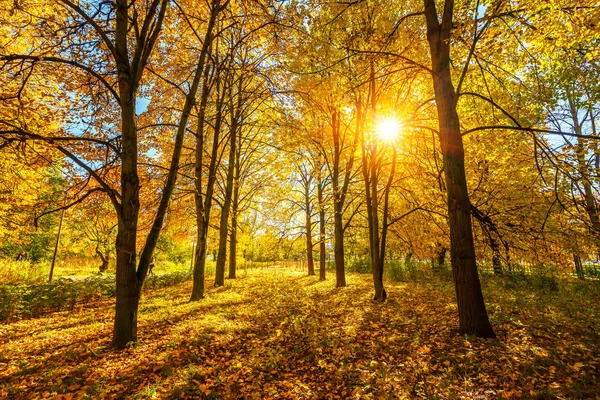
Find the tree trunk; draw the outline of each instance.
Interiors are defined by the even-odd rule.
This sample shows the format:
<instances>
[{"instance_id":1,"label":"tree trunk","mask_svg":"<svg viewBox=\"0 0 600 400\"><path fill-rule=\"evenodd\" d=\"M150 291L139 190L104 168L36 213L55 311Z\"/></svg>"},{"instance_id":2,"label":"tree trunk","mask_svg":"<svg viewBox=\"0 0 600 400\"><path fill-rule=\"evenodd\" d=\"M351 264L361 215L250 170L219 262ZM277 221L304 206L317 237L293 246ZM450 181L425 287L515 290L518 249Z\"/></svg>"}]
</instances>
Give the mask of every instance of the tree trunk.
<instances>
[{"instance_id":1,"label":"tree trunk","mask_svg":"<svg viewBox=\"0 0 600 400\"><path fill-rule=\"evenodd\" d=\"M312 232L312 223L309 215L307 213L306 220L306 238L307 256L308 276L315 276L314 259L313 253Z\"/></svg>"},{"instance_id":2,"label":"tree trunk","mask_svg":"<svg viewBox=\"0 0 600 400\"><path fill-rule=\"evenodd\" d=\"M326 248L325 237L325 212L323 198L323 185L320 173L319 174L319 179L317 183L317 192L319 207L319 280L323 281L326 280Z\"/></svg>"},{"instance_id":3,"label":"tree trunk","mask_svg":"<svg viewBox=\"0 0 600 400\"><path fill-rule=\"evenodd\" d=\"M129 4L126 0L116 0L114 54L118 78L118 86L121 116L121 194L120 203L114 199L117 208L118 222L116 245L116 302L112 346L123 347L137 341L137 316L139 302L151 255L159 235L166 210L176 178L186 119L182 117L180 124L167 180L158 211L147 239L145 248L142 254L139 268L137 268L137 230L140 204L139 199L140 186L137 168L138 159L136 116L135 117L137 90L151 50L155 44L166 12L168 1L164 0L160 3L160 11L154 20L158 1L151 6L153 11L149 10L144 24L151 22L155 29L154 33L142 42L136 42L135 56L130 60L128 31L130 31Z\"/></svg>"},{"instance_id":4,"label":"tree trunk","mask_svg":"<svg viewBox=\"0 0 600 400\"><path fill-rule=\"evenodd\" d=\"M118 57L116 61L119 74L119 86L121 113L122 150L121 159L121 200L118 212L118 222L116 242L116 299L115 314L112 343L113 347L124 347L137 341L137 318L138 308L142 286L138 280L136 271L137 239L137 231L139 208L139 179L137 171L137 134L135 114L136 98L136 88L128 57L127 33L129 29L128 2L123 0L117 1L116 19L115 44Z\"/></svg>"},{"instance_id":5,"label":"tree trunk","mask_svg":"<svg viewBox=\"0 0 600 400\"><path fill-rule=\"evenodd\" d=\"M337 110L334 110L332 114L332 130L334 142L334 159L332 175L332 182L334 206L334 251L336 275L336 287L346 287L345 272L344 249L343 204L344 200L339 178L340 174L340 160L342 151L340 142L339 117Z\"/></svg>"},{"instance_id":6,"label":"tree trunk","mask_svg":"<svg viewBox=\"0 0 600 400\"><path fill-rule=\"evenodd\" d=\"M65 212L65 208L61 212L61 213L58 230L56 240L55 246L51 263L51 265L48 282L52 281L54 271L55 263L58 251L62 231L63 221Z\"/></svg>"},{"instance_id":7,"label":"tree trunk","mask_svg":"<svg viewBox=\"0 0 600 400\"><path fill-rule=\"evenodd\" d=\"M113 347L124 347L137 341L137 316L142 284L137 280L136 261L137 250L136 245L139 208L139 180L137 172L137 134L135 120L135 97L128 100L122 99L122 148L122 158L121 189L122 197L116 242L116 308L112 343ZM122 94L128 91L121 91Z\"/></svg>"},{"instance_id":8,"label":"tree trunk","mask_svg":"<svg viewBox=\"0 0 600 400\"><path fill-rule=\"evenodd\" d=\"M205 282L205 269L207 253L207 226L204 225L203 218L200 218L201 220L198 225L197 242L193 275L193 283L190 301L197 301L204 298Z\"/></svg>"},{"instance_id":9,"label":"tree trunk","mask_svg":"<svg viewBox=\"0 0 600 400\"><path fill-rule=\"evenodd\" d=\"M190 301L197 301L204 298L205 282L205 270L207 254L208 234L214 187L217 173L217 161L218 157L220 129L222 121L222 101L225 91L220 94L218 80L218 72L215 68L214 75L217 80L217 114L214 127L212 148L207 180L205 197L203 199L202 175L204 140L205 114L206 106L210 92L208 83L209 68L206 68L200 106L198 116L198 122L196 138L195 159L195 192L194 196L196 211L197 235L196 255L193 272L193 283Z\"/></svg>"},{"instance_id":10,"label":"tree trunk","mask_svg":"<svg viewBox=\"0 0 600 400\"><path fill-rule=\"evenodd\" d=\"M233 192L235 165L237 146L237 139L242 95L241 91L242 87L242 79L240 78L239 83L237 108L231 110L232 114L231 128L229 141L230 147L224 199L221 211L219 230L219 245L216 266L214 287L224 286L225 267L227 251L228 225Z\"/></svg>"},{"instance_id":11,"label":"tree trunk","mask_svg":"<svg viewBox=\"0 0 600 400\"><path fill-rule=\"evenodd\" d=\"M502 275L502 268L500 252L500 248L496 240L490 235L490 245L492 252L492 263L493 271L496 276Z\"/></svg>"},{"instance_id":12,"label":"tree trunk","mask_svg":"<svg viewBox=\"0 0 600 400\"><path fill-rule=\"evenodd\" d=\"M447 190L447 195L451 250L451 261L456 292L461 334L474 334L479 337L496 337L489 321L481 289L476 263L470 210L471 206L468 193L464 162L464 151L458 114L456 108L456 96L451 78L450 61L450 40L453 21L453 0L445 0L441 25L438 19L435 0L424 0L427 29L427 36L430 48L432 68L432 76L439 122L439 132Z\"/></svg>"},{"instance_id":13,"label":"tree trunk","mask_svg":"<svg viewBox=\"0 0 600 400\"><path fill-rule=\"evenodd\" d=\"M240 176L240 150L241 142L238 144L238 148L235 165L235 172L233 197L232 202L231 222L230 243L229 273L228 278L231 279L236 279L237 257L237 223L239 202Z\"/></svg>"},{"instance_id":14,"label":"tree trunk","mask_svg":"<svg viewBox=\"0 0 600 400\"><path fill-rule=\"evenodd\" d=\"M580 255L574 254L574 259L576 271L579 280L585 280L585 276L581 259Z\"/></svg>"},{"instance_id":15,"label":"tree trunk","mask_svg":"<svg viewBox=\"0 0 600 400\"><path fill-rule=\"evenodd\" d=\"M447 251L448 249L444 246L442 246L438 249L436 257L436 267L438 270L442 269L445 263Z\"/></svg>"},{"instance_id":16,"label":"tree trunk","mask_svg":"<svg viewBox=\"0 0 600 400\"><path fill-rule=\"evenodd\" d=\"M102 263L100 267L99 268L99 273L102 274L108 269L109 261L109 254L105 255L101 252L99 248L97 246L96 250L96 254L100 257Z\"/></svg>"},{"instance_id":17,"label":"tree trunk","mask_svg":"<svg viewBox=\"0 0 600 400\"><path fill-rule=\"evenodd\" d=\"M229 244L230 249L229 254L229 266L228 279L236 279L236 275L237 259L236 261L237 253L237 222L236 211L232 209L231 228Z\"/></svg>"},{"instance_id":18,"label":"tree trunk","mask_svg":"<svg viewBox=\"0 0 600 400\"><path fill-rule=\"evenodd\" d=\"M313 252L312 229L312 225L311 215L312 211L310 197L310 189L312 178L307 171L301 171L302 174L307 173L302 178L302 182L304 186L304 202L305 214L306 248L307 259L308 275L313 276L315 275L314 260Z\"/></svg>"},{"instance_id":19,"label":"tree trunk","mask_svg":"<svg viewBox=\"0 0 600 400\"><path fill-rule=\"evenodd\" d=\"M343 238L344 234L343 227L342 214L340 209L339 211L336 203L335 207L334 224L334 242L335 240L334 249L335 264L336 274L336 287L345 287L346 285L345 275L344 252L344 243Z\"/></svg>"}]
</instances>

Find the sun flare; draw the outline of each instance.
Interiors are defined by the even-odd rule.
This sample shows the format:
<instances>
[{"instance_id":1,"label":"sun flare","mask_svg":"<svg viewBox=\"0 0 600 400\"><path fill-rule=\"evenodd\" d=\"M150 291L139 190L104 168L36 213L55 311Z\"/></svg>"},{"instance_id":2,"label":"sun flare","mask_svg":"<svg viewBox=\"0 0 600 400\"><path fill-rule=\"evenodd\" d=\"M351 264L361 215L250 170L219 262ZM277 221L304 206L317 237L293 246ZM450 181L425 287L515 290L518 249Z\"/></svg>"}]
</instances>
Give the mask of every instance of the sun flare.
<instances>
[{"instance_id":1,"label":"sun flare","mask_svg":"<svg viewBox=\"0 0 600 400\"><path fill-rule=\"evenodd\" d=\"M392 117L382 119L379 123L377 127L377 134L379 138L385 141L390 141L395 139L398 135L400 131L401 125L399 121Z\"/></svg>"}]
</instances>

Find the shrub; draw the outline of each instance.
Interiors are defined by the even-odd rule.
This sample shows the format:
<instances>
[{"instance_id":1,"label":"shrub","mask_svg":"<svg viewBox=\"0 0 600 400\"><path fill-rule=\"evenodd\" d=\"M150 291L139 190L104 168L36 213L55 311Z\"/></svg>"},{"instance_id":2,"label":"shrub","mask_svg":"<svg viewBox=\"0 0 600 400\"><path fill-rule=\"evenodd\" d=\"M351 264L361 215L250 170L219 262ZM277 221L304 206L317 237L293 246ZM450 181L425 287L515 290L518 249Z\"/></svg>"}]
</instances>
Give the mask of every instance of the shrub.
<instances>
[{"instance_id":1,"label":"shrub","mask_svg":"<svg viewBox=\"0 0 600 400\"><path fill-rule=\"evenodd\" d=\"M15 261L14 260L2 259L0 262L0 284L16 284L22 282L39 282L47 278L46 274L46 270L49 270L49 266L47 262Z\"/></svg>"},{"instance_id":2,"label":"shrub","mask_svg":"<svg viewBox=\"0 0 600 400\"><path fill-rule=\"evenodd\" d=\"M367 256L363 256L355 259L348 263L347 271L349 272L364 273L368 273L372 272L371 265L371 259Z\"/></svg>"},{"instance_id":3,"label":"shrub","mask_svg":"<svg viewBox=\"0 0 600 400\"><path fill-rule=\"evenodd\" d=\"M145 287L154 289L166 287L174 285L190 280L192 276L190 272L176 272L172 273L158 275L153 275L148 278L145 283Z\"/></svg>"},{"instance_id":4,"label":"shrub","mask_svg":"<svg viewBox=\"0 0 600 400\"><path fill-rule=\"evenodd\" d=\"M424 273L421 268L421 264L417 261L412 260L404 261L396 260L392 260L386 264L386 270L388 275L392 280L401 282L412 281L416 281L421 279L424 277Z\"/></svg>"},{"instance_id":5,"label":"shrub","mask_svg":"<svg viewBox=\"0 0 600 400\"><path fill-rule=\"evenodd\" d=\"M404 268L404 263L398 260L391 260L387 266L387 274L391 280L399 282L403 282L407 281L407 276L406 272Z\"/></svg>"},{"instance_id":6,"label":"shrub","mask_svg":"<svg viewBox=\"0 0 600 400\"><path fill-rule=\"evenodd\" d=\"M72 310L76 307L92 303L101 299L115 296L116 287L114 277L92 277L82 280L58 279L54 282L34 285L8 285L0 286L0 321L15 320L30 317L34 318L52 312ZM177 284L191 279L191 274L187 272L177 272L173 273L151 276L146 280L145 287L153 289L161 288Z\"/></svg>"},{"instance_id":7,"label":"shrub","mask_svg":"<svg viewBox=\"0 0 600 400\"><path fill-rule=\"evenodd\" d=\"M508 289L527 288L553 292L559 291L560 287L559 283L554 275L545 272L538 269L534 274L528 274L523 271L517 271L509 272L504 275L504 286Z\"/></svg>"}]
</instances>

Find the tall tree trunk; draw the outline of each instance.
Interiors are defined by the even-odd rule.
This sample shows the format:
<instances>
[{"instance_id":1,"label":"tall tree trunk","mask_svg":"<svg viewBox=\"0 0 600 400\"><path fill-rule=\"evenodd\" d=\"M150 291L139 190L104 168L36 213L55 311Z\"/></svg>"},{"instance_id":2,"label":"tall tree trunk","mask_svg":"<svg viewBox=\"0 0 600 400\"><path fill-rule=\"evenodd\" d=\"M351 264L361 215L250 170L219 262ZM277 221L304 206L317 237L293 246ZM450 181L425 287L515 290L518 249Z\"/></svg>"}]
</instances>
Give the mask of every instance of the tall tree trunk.
<instances>
[{"instance_id":1,"label":"tall tree trunk","mask_svg":"<svg viewBox=\"0 0 600 400\"><path fill-rule=\"evenodd\" d=\"M195 200L197 224L197 239L196 256L193 274L193 283L190 301L196 301L204 298L205 282L205 270L207 253L208 235L209 226L215 182L216 182L219 150L219 140L222 122L222 109L226 90L221 88L219 84L219 72L215 69L214 74L217 84L217 114L213 131L212 146L210 162L207 173L208 177L205 190L206 192L203 199L202 174L202 158L204 143L205 111L209 93L208 85L204 85L201 100L198 118L198 125L196 137L195 162Z\"/></svg>"},{"instance_id":2,"label":"tall tree trunk","mask_svg":"<svg viewBox=\"0 0 600 400\"><path fill-rule=\"evenodd\" d=\"M346 287L344 260L344 234L342 216L342 212L338 208L337 203L335 208L334 223L334 242L335 240L334 249L335 264L336 274L336 287Z\"/></svg>"},{"instance_id":3,"label":"tall tree trunk","mask_svg":"<svg viewBox=\"0 0 600 400\"><path fill-rule=\"evenodd\" d=\"M306 232L306 238L307 258L308 276L315 276L314 259L313 253L312 230L312 223L311 219L310 214L307 213L305 226Z\"/></svg>"},{"instance_id":4,"label":"tall tree trunk","mask_svg":"<svg viewBox=\"0 0 600 400\"><path fill-rule=\"evenodd\" d=\"M342 150L340 140L340 132L339 115L336 109L332 114L332 127L334 143L334 159L332 175L332 182L334 205L334 251L336 275L336 287L346 287L345 273L344 250L344 243L343 210L344 198L340 184L340 172L341 154Z\"/></svg>"},{"instance_id":5,"label":"tall tree trunk","mask_svg":"<svg viewBox=\"0 0 600 400\"><path fill-rule=\"evenodd\" d=\"M379 197L378 192L377 159L377 145L375 140L371 148L370 167L370 199L371 203L367 206L371 208L369 226L371 232L370 236L371 240L370 252L371 256L371 265L374 282L375 295L373 300L381 302L385 301L385 291L383 287L383 283L380 265L380 244L378 202Z\"/></svg>"},{"instance_id":6,"label":"tall tree trunk","mask_svg":"<svg viewBox=\"0 0 600 400\"><path fill-rule=\"evenodd\" d=\"M116 305L112 344L116 347L123 347L130 343L137 341L137 316L142 284L138 281L136 270L137 265L136 260L137 250L136 245L139 208L139 180L137 170L137 133L135 121L135 97L128 99L122 98L122 158L121 189L122 197L116 241ZM121 90L121 94L129 91Z\"/></svg>"},{"instance_id":7,"label":"tall tree trunk","mask_svg":"<svg viewBox=\"0 0 600 400\"><path fill-rule=\"evenodd\" d=\"M118 222L116 242L116 301L112 345L116 347L123 347L130 343L137 341L137 316L141 290L141 285L137 278L136 270L137 240L137 230L139 210L139 179L137 169L137 132L135 115L136 101L136 88L128 56L127 33L129 29L128 0L118 0L116 10L115 46L117 54L117 64L121 112L122 154L121 177L121 198L120 209L118 213Z\"/></svg>"},{"instance_id":8,"label":"tall tree trunk","mask_svg":"<svg viewBox=\"0 0 600 400\"><path fill-rule=\"evenodd\" d=\"M242 90L242 78L240 77L239 82L237 108L231 107L232 116L230 136L229 140L230 146L225 190L225 194L221 211L219 231L219 245L216 265L214 286L216 287L224 285L225 268L227 253L228 225L233 193L233 189L235 166L237 143L237 137L241 110Z\"/></svg>"},{"instance_id":9,"label":"tall tree trunk","mask_svg":"<svg viewBox=\"0 0 600 400\"><path fill-rule=\"evenodd\" d=\"M197 238L196 253L193 271L193 283L190 301L197 301L204 298L205 282L205 271L207 254L208 234L214 189L217 173L219 146L219 140L222 121L222 109L225 90L220 91L218 70L215 66L213 75L217 83L217 113L213 133L213 138L210 162L207 173L206 193L203 198L203 190L202 181L205 117L206 106L210 92L208 81L209 67L205 72L204 82L199 111L196 137L195 160L195 200L197 231Z\"/></svg>"},{"instance_id":10,"label":"tall tree trunk","mask_svg":"<svg viewBox=\"0 0 600 400\"><path fill-rule=\"evenodd\" d=\"M325 226L325 213L323 197L323 191L324 187L321 175L321 171L319 169L319 175L317 183L317 193L319 208L319 280L323 281L326 280L326 259Z\"/></svg>"},{"instance_id":11,"label":"tall tree trunk","mask_svg":"<svg viewBox=\"0 0 600 400\"><path fill-rule=\"evenodd\" d=\"M312 234L312 225L313 225L311 217L312 211L310 193L312 177L308 171L300 167L301 178L304 191L305 228L306 233L305 234L307 259L308 275L313 276L315 275Z\"/></svg>"},{"instance_id":12,"label":"tall tree trunk","mask_svg":"<svg viewBox=\"0 0 600 400\"><path fill-rule=\"evenodd\" d=\"M236 153L235 169L234 186L232 202L231 221L231 228L229 246L230 244L229 270L228 279L236 279L237 257L237 224L239 203L240 179L240 165L241 143L241 134L239 137L238 149Z\"/></svg>"},{"instance_id":13,"label":"tall tree trunk","mask_svg":"<svg viewBox=\"0 0 600 400\"><path fill-rule=\"evenodd\" d=\"M150 243L146 252L142 252L142 259L138 270L136 261L137 247L137 230L140 204L139 199L139 180L137 168L137 131L135 114L137 90L150 53L157 40L169 1L163 0L160 4L160 12L156 15L159 3L155 2L149 9L144 24L151 22L154 26L153 34L136 43L133 60L129 59L129 4L127 0L116 0L116 10L114 55L117 69L120 106L121 110L121 194L120 203L117 208L118 222L116 244L117 255L116 260L116 301L112 345L116 347L123 347L130 343L137 341L137 315L142 286L147 273L150 257L157 240L177 173L180 152L185 126L178 131L169 173L159 208L146 244Z\"/></svg>"},{"instance_id":14,"label":"tall tree trunk","mask_svg":"<svg viewBox=\"0 0 600 400\"><path fill-rule=\"evenodd\" d=\"M431 54L432 76L439 122L439 132L447 190L451 251L451 260L459 313L460 330L461 334L471 334L481 337L496 337L489 321L481 289L476 262L470 211L471 206L468 193L464 162L464 150L456 104L457 99L451 79L450 60L450 43L453 20L453 0L445 0L441 24L438 18L435 0L424 0L427 34Z\"/></svg>"},{"instance_id":15,"label":"tall tree trunk","mask_svg":"<svg viewBox=\"0 0 600 400\"><path fill-rule=\"evenodd\" d=\"M389 196L395 175L397 158L397 152L394 146L392 157L392 165L389 177L384 190L384 204L382 212L382 221L380 245L379 268L378 276L382 294L381 298L376 298L377 301L385 301L387 297L387 293L385 290L383 283L384 267L385 255L387 240L387 234L389 226L388 222L389 214ZM392 257L392 253L390 248L389 256L391 261Z\"/></svg>"},{"instance_id":16,"label":"tall tree trunk","mask_svg":"<svg viewBox=\"0 0 600 400\"><path fill-rule=\"evenodd\" d=\"M379 162L377 141L374 137L370 149L370 156L368 162L367 179L365 179L366 188L369 193L367 196L368 218L370 245L371 266L375 291L374 300L380 302L385 301L386 293L383 284L383 259L384 253L381 249L379 221L379 199L378 186L379 182L378 169ZM376 120L376 102L375 79L374 66L371 60L370 88L371 106L371 121L374 128ZM363 169L363 174L365 173L365 169ZM359 116L356 120L360 120Z\"/></svg>"}]
</instances>

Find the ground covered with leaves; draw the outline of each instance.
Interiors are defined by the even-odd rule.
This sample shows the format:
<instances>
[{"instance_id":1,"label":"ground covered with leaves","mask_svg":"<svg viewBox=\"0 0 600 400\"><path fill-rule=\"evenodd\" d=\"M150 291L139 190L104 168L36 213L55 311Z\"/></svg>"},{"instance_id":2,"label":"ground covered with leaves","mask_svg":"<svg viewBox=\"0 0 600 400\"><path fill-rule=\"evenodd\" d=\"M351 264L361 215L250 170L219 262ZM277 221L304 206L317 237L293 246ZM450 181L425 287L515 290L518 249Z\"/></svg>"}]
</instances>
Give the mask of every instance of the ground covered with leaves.
<instances>
[{"instance_id":1,"label":"ground covered with leaves","mask_svg":"<svg viewBox=\"0 0 600 400\"><path fill-rule=\"evenodd\" d=\"M192 283L187 282L164 288L146 290L140 310L138 346L124 350L110 349L114 299L101 300L90 307L0 325L0 398L236 398L257 399L448 398L600 398L600 328L599 297L592 285L566 285L557 290L535 289L507 284L506 279L485 278L484 289L490 317L499 338L485 340L457 335L457 314L451 281L438 278L386 285L390 297L385 304L372 303L372 283L369 275L349 274L348 287L335 290L331 276L325 283L292 269L272 268L242 272L239 279L227 281L225 287L210 289L202 302L187 303Z\"/></svg>"}]
</instances>

